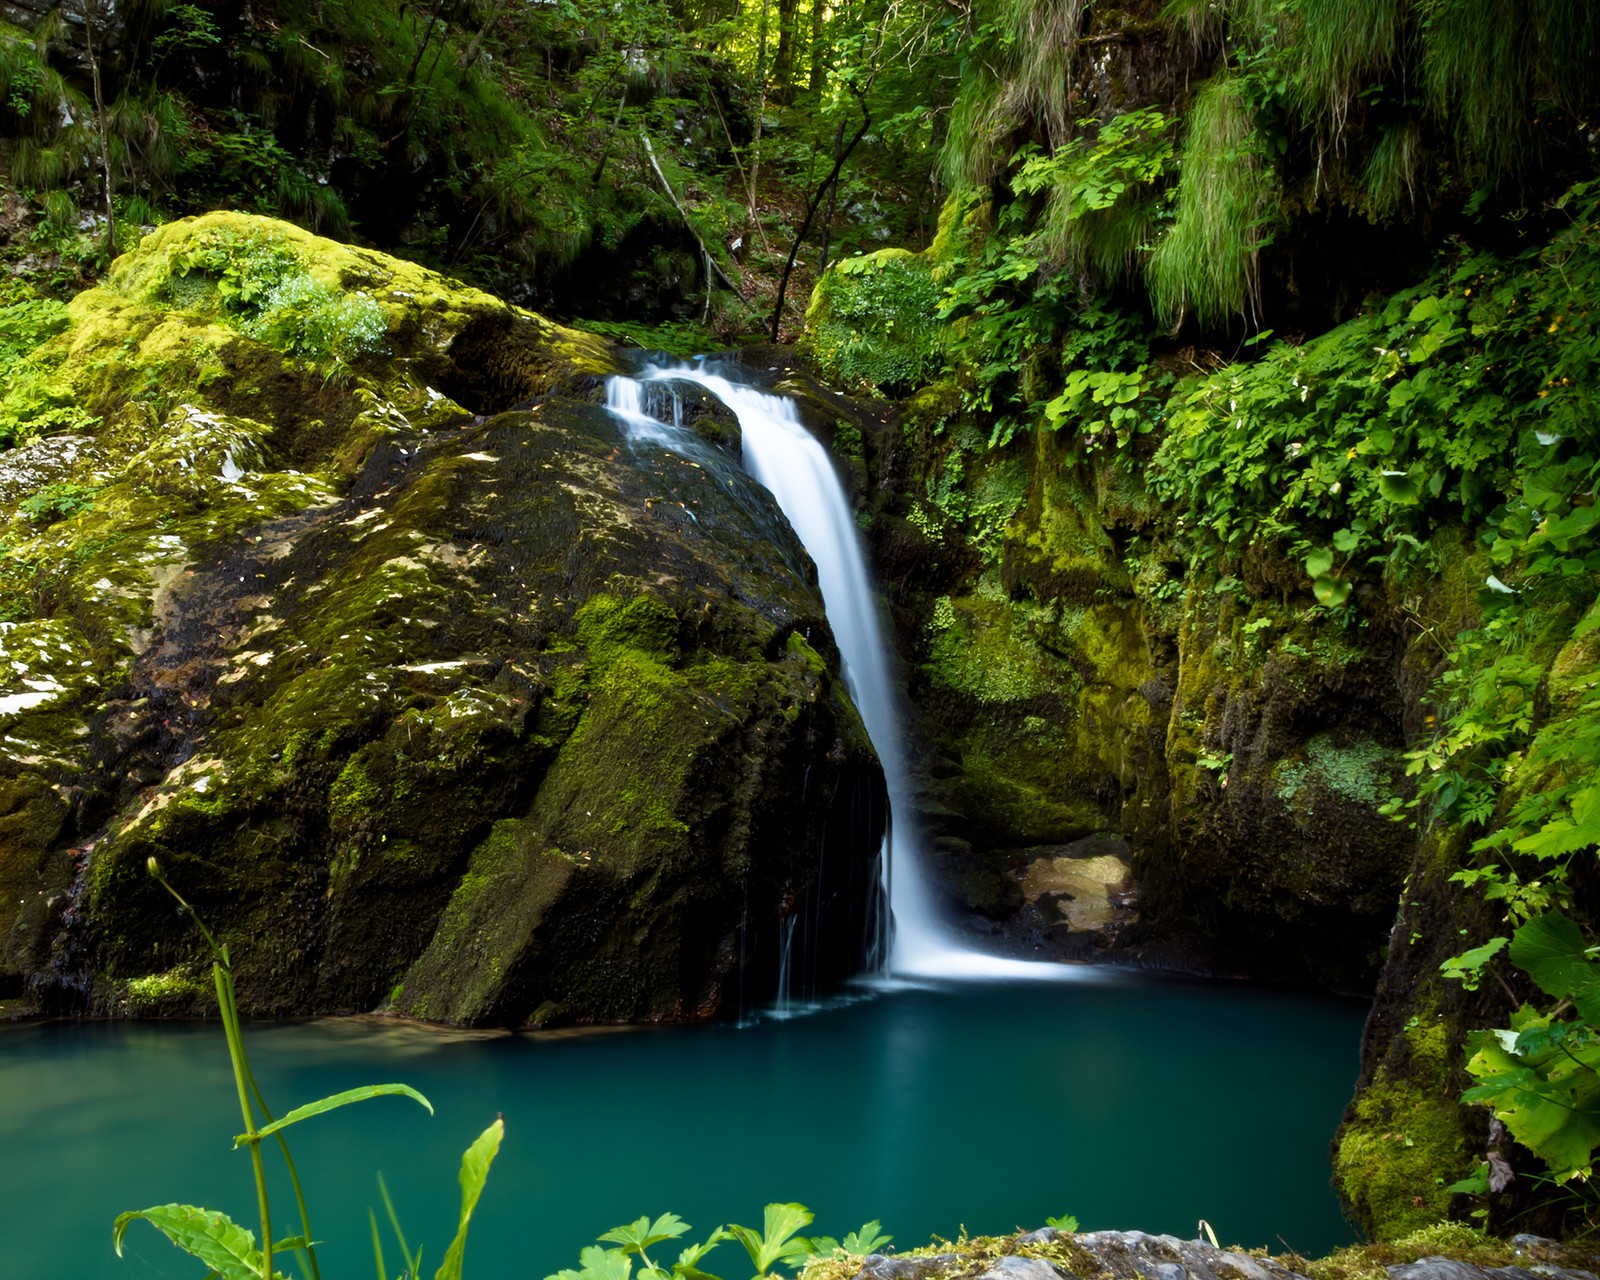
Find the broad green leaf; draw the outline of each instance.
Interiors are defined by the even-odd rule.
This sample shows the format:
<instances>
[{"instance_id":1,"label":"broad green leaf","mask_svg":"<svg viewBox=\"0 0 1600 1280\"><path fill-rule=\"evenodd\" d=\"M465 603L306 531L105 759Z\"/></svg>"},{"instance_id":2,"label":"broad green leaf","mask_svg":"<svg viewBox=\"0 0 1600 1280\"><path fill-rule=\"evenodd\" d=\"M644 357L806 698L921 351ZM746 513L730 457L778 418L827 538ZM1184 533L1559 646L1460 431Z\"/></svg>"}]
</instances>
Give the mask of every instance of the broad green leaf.
<instances>
[{"instance_id":1,"label":"broad green leaf","mask_svg":"<svg viewBox=\"0 0 1600 1280\"><path fill-rule=\"evenodd\" d=\"M1320 604L1330 607L1337 607L1345 603L1352 591L1352 584L1348 581L1325 575L1316 578L1313 582L1313 594Z\"/></svg>"},{"instance_id":2,"label":"broad green leaf","mask_svg":"<svg viewBox=\"0 0 1600 1280\"><path fill-rule=\"evenodd\" d=\"M1446 1192L1453 1194L1481 1195L1488 1193L1490 1164L1485 1160L1474 1174L1447 1187Z\"/></svg>"},{"instance_id":3,"label":"broad green leaf","mask_svg":"<svg viewBox=\"0 0 1600 1280\"><path fill-rule=\"evenodd\" d=\"M730 1224L728 1231L745 1247L759 1276L765 1276L779 1262L802 1256L808 1251L804 1241L798 1244L791 1238L813 1220L813 1215L805 1206L795 1203L772 1203L765 1207L763 1232L759 1233L748 1227Z\"/></svg>"},{"instance_id":4,"label":"broad green leaf","mask_svg":"<svg viewBox=\"0 0 1600 1280\"><path fill-rule=\"evenodd\" d=\"M1420 323L1435 319L1444 311L1444 306L1439 298L1432 296L1427 296L1420 299L1413 307L1407 317L1408 321L1412 323Z\"/></svg>"},{"instance_id":5,"label":"broad green leaf","mask_svg":"<svg viewBox=\"0 0 1600 1280\"><path fill-rule=\"evenodd\" d=\"M1387 470L1379 473L1377 477L1377 486L1380 493L1389 502L1401 505L1413 504L1420 499L1422 492L1422 485L1407 472Z\"/></svg>"},{"instance_id":6,"label":"broad green leaf","mask_svg":"<svg viewBox=\"0 0 1600 1280\"><path fill-rule=\"evenodd\" d=\"M698 1265L702 1259L721 1243L733 1237L723 1228L718 1226L705 1241L685 1247L672 1267L672 1274L680 1280L720 1280L720 1278L701 1270Z\"/></svg>"},{"instance_id":7,"label":"broad green leaf","mask_svg":"<svg viewBox=\"0 0 1600 1280\"><path fill-rule=\"evenodd\" d=\"M117 1256L121 1258L124 1235L131 1222L142 1219L151 1223L178 1247L205 1264L225 1280L259 1280L262 1273L262 1256L256 1245L253 1233L219 1212L182 1204L168 1204L118 1215L113 1227L113 1243Z\"/></svg>"},{"instance_id":8,"label":"broad green leaf","mask_svg":"<svg viewBox=\"0 0 1600 1280\"><path fill-rule=\"evenodd\" d=\"M258 1131L257 1138L266 1137L301 1121L350 1104L378 1096L397 1095L410 1097L426 1108L431 1115L433 1111L431 1103L415 1089L402 1083L365 1086L332 1095L295 1109ZM235 1135L235 1148L246 1146L250 1140L249 1135Z\"/></svg>"},{"instance_id":9,"label":"broad green leaf","mask_svg":"<svg viewBox=\"0 0 1600 1280\"><path fill-rule=\"evenodd\" d=\"M648 1216L643 1216L629 1224L616 1227L599 1236L600 1241L623 1245L626 1251L640 1251L662 1241L683 1235L689 1230L688 1224L671 1212L659 1216L653 1224Z\"/></svg>"},{"instance_id":10,"label":"broad green leaf","mask_svg":"<svg viewBox=\"0 0 1600 1280\"><path fill-rule=\"evenodd\" d=\"M1593 981L1597 967L1588 959L1582 934L1577 924L1559 912L1550 912L1531 919L1516 930L1509 951L1511 961L1528 974L1546 994L1559 998L1569 996Z\"/></svg>"},{"instance_id":11,"label":"broad green leaf","mask_svg":"<svg viewBox=\"0 0 1600 1280\"><path fill-rule=\"evenodd\" d=\"M589 1245L580 1252L580 1270L565 1269L545 1278L545 1280L630 1280L633 1264L631 1258L620 1250L606 1250L597 1245Z\"/></svg>"},{"instance_id":12,"label":"broad green leaf","mask_svg":"<svg viewBox=\"0 0 1600 1280\"><path fill-rule=\"evenodd\" d=\"M1513 842L1512 849L1543 859L1561 858L1600 842L1600 824L1576 821L1564 817L1552 820L1530 835Z\"/></svg>"},{"instance_id":13,"label":"broad green leaf","mask_svg":"<svg viewBox=\"0 0 1600 1280\"><path fill-rule=\"evenodd\" d=\"M1600 507L1591 506L1576 508L1558 519L1548 522L1541 530L1552 544L1562 551L1570 550L1586 541L1600 518Z\"/></svg>"},{"instance_id":14,"label":"broad green leaf","mask_svg":"<svg viewBox=\"0 0 1600 1280\"><path fill-rule=\"evenodd\" d=\"M1467 1068L1479 1084L1462 1095L1463 1102L1487 1104L1517 1139L1547 1163L1559 1182L1588 1171L1595 1146L1600 1143L1600 1044L1590 1027L1578 1022L1554 1022L1525 1005L1512 1017L1512 1029L1469 1034L1469 1044L1475 1049ZM1535 933L1526 945L1531 948L1544 937L1554 953L1571 940L1560 926ZM1540 963L1564 963L1558 959Z\"/></svg>"},{"instance_id":15,"label":"broad green leaf","mask_svg":"<svg viewBox=\"0 0 1600 1280\"><path fill-rule=\"evenodd\" d=\"M864 1256L879 1252L886 1245L892 1241L893 1237L882 1232L880 1220L872 1220L846 1235L841 1243L841 1247L851 1255Z\"/></svg>"},{"instance_id":16,"label":"broad green leaf","mask_svg":"<svg viewBox=\"0 0 1600 1280\"><path fill-rule=\"evenodd\" d=\"M1359 546L1362 534L1353 528L1342 528L1335 532L1332 539L1335 549L1340 552L1348 554Z\"/></svg>"},{"instance_id":17,"label":"broad green leaf","mask_svg":"<svg viewBox=\"0 0 1600 1280\"><path fill-rule=\"evenodd\" d=\"M1468 990L1476 989L1477 980L1483 967L1496 955L1508 945L1509 939L1503 936L1499 936L1480 946L1468 950L1441 963L1439 969L1446 979L1463 980Z\"/></svg>"},{"instance_id":18,"label":"broad green leaf","mask_svg":"<svg viewBox=\"0 0 1600 1280\"><path fill-rule=\"evenodd\" d=\"M1321 548L1307 554L1304 563L1308 576L1314 579L1326 576L1331 570L1334 559L1334 553L1331 549Z\"/></svg>"},{"instance_id":19,"label":"broad green leaf","mask_svg":"<svg viewBox=\"0 0 1600 1280\"><path fill-rule=\"evenodd\" d=\"M503 1119L497 1118L469 1147L463 1156L459 1176L462 1193L462 1205L458 1229L434 1280L460 1280L468 1227L491 1166L504 1135ZM619 1280L627 1280L625 1270Z\"/></svg>"}]
</instances>

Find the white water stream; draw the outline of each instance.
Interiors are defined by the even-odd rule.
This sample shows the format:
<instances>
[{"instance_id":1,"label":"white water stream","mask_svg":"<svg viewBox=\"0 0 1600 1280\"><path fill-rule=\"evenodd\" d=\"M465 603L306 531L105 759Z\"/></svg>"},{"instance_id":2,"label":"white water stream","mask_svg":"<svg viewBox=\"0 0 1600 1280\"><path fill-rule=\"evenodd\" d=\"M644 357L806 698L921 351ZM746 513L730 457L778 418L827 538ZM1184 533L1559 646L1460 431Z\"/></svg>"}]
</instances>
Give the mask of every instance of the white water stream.
<instances>
[{"instance_id":1,"label":"white water stream","mask_svg":"<svg viewBox=\"0 0 1600 1280\"><path fill-rule=\"evenodd\" d=\"M607 381L608 405L624 422L631 440L652 440L670 449L705 448L699 438L676 424L669 426L645 412L642 391L649 383L682 380L703 385L734 412L741 426L745 469L771 493L815 563L826 612L841 655L843 677L879 757L885 776L891 813L885 851L893 926L887 969L892 978L952 977L1069 980L1089 976L1086 967L1009 959L976 951L954 936L938 919L915 822L896 688L889 674L878 606L853 513L827 452L800 422L793 400L753 389L690 365L647 369L643 382L615 376Z\"/></svg>"}]
</instances>

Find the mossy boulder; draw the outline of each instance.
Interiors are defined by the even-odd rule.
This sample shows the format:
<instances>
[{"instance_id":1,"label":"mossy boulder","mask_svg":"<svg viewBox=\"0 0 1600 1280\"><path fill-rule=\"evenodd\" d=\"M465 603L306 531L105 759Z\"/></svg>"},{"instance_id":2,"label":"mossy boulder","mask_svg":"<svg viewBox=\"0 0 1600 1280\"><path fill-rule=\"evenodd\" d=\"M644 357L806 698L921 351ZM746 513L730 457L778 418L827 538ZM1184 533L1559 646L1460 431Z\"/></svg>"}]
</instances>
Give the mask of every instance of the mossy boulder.
<instances>
[{"instance_id":1,"label":"mossy boulder","mask_svg":"<svg viewBox=\"0 0 1600 1280\"><path fill-rule=\"evenodd\" d=\"M70 442L42 438L0 457L0 487L11 499L0 561L1 726L19 749L0 768L0 887L9 903L2 980L48 1007L115 1013L189 1010L199 940L144 869L152 856L234 953L243 1007L259 1014L375 1009L461 1023L700 1018L773 990L786 920L809 912L814 950L800 971L825 984L858 964L880 833L851 824L855 791L881 792L881 776L843 689L820 600L770 504L732 474L629 439L596 400L598 377L616 367L609 347L424 270L261 219L214 214L159 229L70 307L71 323L34 356L57 367L97 425Z\"/></svg>"}]
</instances>

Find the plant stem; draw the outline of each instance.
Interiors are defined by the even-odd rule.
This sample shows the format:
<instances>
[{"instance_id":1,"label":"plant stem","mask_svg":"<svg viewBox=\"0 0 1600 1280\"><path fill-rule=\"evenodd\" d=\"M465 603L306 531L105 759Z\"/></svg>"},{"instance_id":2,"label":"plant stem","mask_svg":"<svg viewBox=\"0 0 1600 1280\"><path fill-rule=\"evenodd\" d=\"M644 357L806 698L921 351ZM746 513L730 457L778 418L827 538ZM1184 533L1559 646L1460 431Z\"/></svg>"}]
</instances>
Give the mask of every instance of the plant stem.
<instances>
[{"instance_id":1,"label":"plant stem","mask_svg":"<svg viewBox=\"0 0 1600 1280\"><path fill-rule=\"evenodd\" d=\"M236 1005L234 1004L231 971L223 961L213 961L214 980L226 1036L250 1153L257 1192L262 1234L262 1280L273 1280L271 1227L268 1193L260 1144L248 1091L249 1068L245 1059Z\"/></svg>"}]
</instances>

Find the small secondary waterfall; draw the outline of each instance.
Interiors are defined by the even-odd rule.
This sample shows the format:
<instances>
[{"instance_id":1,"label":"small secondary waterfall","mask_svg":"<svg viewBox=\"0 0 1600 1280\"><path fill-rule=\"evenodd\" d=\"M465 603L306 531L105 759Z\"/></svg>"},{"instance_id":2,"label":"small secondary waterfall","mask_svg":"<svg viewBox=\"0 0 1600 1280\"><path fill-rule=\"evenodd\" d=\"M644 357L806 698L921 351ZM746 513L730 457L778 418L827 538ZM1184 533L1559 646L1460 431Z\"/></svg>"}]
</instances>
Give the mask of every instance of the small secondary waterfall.
<instances>
[{"instance_id":1,"label":"small secondary waterfall","mask_svg":"<svg viewBox=\"0 0 1600 1280\"><path fill-rule=\"evenodd\" d=\"M647 369L642 380L614 376L607 383L608 406L623 421L631 440L652 440L678 452L709 447L678 425L678 405L650 402L652 386L678 380L699 384L717 396L740 420L745 467L770 492L815 563L826 612L842 658L843 677L876 750L885 775L892 817L885 848L893 928L887 968L892 976L1064 978L1083 974L1081 967L998 958L967 947L940 925L912 815L911 790L895 686L890 676L877 602L853 514L827 452L800 422L793 400L741 385L694 365ZM675 419L671 427L647 410L668 409Z\"/></svg>"}]
</instances>

